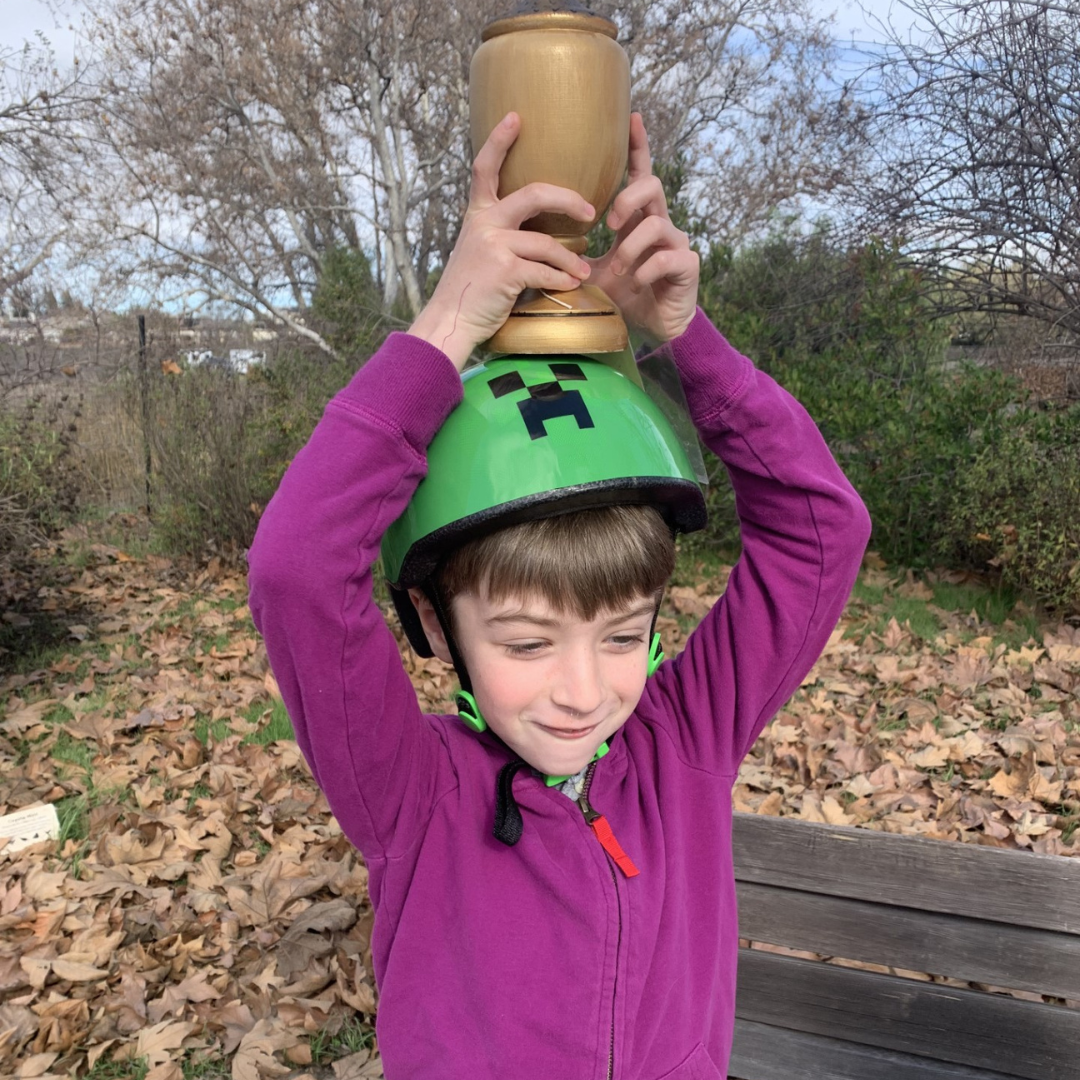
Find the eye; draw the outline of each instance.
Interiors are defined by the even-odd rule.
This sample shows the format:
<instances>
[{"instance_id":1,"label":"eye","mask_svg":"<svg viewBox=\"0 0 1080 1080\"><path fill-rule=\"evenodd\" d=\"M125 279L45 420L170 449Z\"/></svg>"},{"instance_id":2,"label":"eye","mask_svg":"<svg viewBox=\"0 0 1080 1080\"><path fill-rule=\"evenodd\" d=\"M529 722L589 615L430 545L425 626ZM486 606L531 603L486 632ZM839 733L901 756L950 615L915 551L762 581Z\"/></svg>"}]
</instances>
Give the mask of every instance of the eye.
<instances>
[{"instance_id":1,"label":"eye","mask_svg":"<svg viewBox=\"0 0 1080 1080\"><path fill-rule=\"evenodd\" d=\"M510 644L505 647L510 656L526 657L535 655L546 646L546 642L539 641L520 644Z\"/></svg>"},{"instance_id":2,"label":"eye","mask_svg":"<svg viewBox=\"0 0 1080 1080\"><path fill-rule=\"evenodd\" d=\"M643 642L644 638L639 634L620 634L611 636L610 640L613 644L626 650L628 650Z\"/></svg>"}]
</instances>

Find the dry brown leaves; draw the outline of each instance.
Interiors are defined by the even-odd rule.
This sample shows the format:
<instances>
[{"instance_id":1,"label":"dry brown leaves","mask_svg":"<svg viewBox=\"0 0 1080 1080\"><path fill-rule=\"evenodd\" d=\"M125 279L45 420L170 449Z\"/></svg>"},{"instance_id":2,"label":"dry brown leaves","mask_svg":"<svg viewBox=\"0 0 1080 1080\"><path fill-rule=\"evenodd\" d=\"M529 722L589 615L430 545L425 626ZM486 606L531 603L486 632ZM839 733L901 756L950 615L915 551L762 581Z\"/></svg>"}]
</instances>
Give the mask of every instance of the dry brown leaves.
<instances>
[{"instance_id":1,"label":"dry brown leaves","mask_svg":"<svg viewBox=\"0 0 1080 1080\"><path fill-rule=\"evenodd\" d=\"M0 1076L81 1076L101 1058L146 1060L153 1080L179 1080L178 1063L193 1053L222 1061L238 1080L283 1076L311 1063L310 1036L376 1009L369 945L371 919L365 869L333 821L293 742L242 743L255 724L243 719L277 692L246 609L243 576L216 563L186 580L164 559L134 560L99 544L87 569L43 598L60 613L76 602L87 615L70 625L72 651L41 671L0 680L7 710L0 723L0 814L41 802L85 798L87 835L0 855ZM795 698L764 734L743 767L735 794L738 809L1070 855L1062 830L1080 809L1080 632L1065 626L1046 630L1040 643L1009 651L986 636L962 642L959 631L925 644L893 621L883 635L846 639L841 627ZM660 622L669 656L678 651L691 625L707 611L725 584L723 578L672 590ZM445 710L454 684L445 664L417 659L403 645L403 657L424 708ZM378 1056L364 1050L334 1064L337 1077L379 1077ZM233 732L204 746L195 735L196 724L222 720Z\"/></svg>"},{"instance_id":2,"label":"dry brown leaves","mask_svg":"<svg viewBox=\"0 0 1080 1080\"><path fill-rule=\"evenodd\" d=\"M39 672L0 681L8 700L0 726L0 814L39 802L85 798L87 836L68 839L58 857L55 842L0 855L0 1075L50 1078L84 1074L100 1057L144 1060L154 1080L180 1080L179 1062L193 1054L223 1061L223 1073L244 1080L277 1077L311 1061L310 1035L376 1010L369 945L371 922L366 870L332 819L293 742L242 745L243 734L258 728L239 713L269 696L265 654L251 627L242 577L213 564L181 592L167 560L128 561L121 552L102 550L96 563L51 598L60 609L74 599L93 614L93 627L75 623L71 636L87 645ZM193 731L196 722L225 720L235 733L203 746ZM61 704L72 716L57 723L46 720Z\"/></svg>"},{"instance_id":3,"label":"dry brown leaves","mask_svg":"<svg viewBox=\"0 0 1080 1080\"><path fill-rule=\"evenodd\" d=\"M987 634L964 641L958 630L946 630L932 642L921 641L893 618L883 634L847 640L842 623L798 693L765 732L743 764L734 794L738 810L952 840L1059 855L1080 855L1075 832L1080 816L1080 629L1064 624L1043 630L1041 642L1010 648ZM917 582L898 587L916 594L927 587Z\"/></svg>"}]
</instances>

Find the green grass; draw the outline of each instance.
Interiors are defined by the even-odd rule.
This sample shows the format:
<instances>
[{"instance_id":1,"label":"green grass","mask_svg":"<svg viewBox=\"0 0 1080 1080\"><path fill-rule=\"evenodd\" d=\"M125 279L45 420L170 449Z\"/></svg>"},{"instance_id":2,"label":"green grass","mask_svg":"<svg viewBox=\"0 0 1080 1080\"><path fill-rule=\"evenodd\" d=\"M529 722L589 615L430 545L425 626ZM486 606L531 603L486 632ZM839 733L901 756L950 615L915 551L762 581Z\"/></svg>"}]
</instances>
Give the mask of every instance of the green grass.
<instances>
[{"instance_id":1,"label":"green grass","mask_svg":"<svg viewBox=\"0 0 1080 1080\"><path fill-rule=\"evenodd\" d=\"M1038 614L1010 588L969 582L961 584L931 580L927 584L933 595L930 600L898 595L899 580L883 584L868 584L861 574L853 589L847 612L850 623L847 636L859 638L869 633L882 635L893 617L901 627L908 626L913 634L924 641L931 642L946 630L959 634L961 640L966 641L979 634L985 634L1010 648L1016 648L1033 638L1040 641L1042 629ZM979 625L963 625L964 619L953 620L952 615L962 617L974 613Z\"/></svg>"},{"instance_id":2,"label":"green grass","mask_svg":"<svg viewBox=\"0 0 1080 1080\"><path fill-rule=\"evenodd\" d=\"M243 744L256 743L264 746L276 741L284 739L295 741L295 734L283 702L279 700L274 700L269 717L258 730L250 733L242 740ZM244 716L251 722L257 721L267 710L265 702L248 708Z\"/></svg>"},{"instance_id":3,"label":"green grass","mask_svg":"<svg viewBox=\"0 0 1080 1080\"><path fill-rule=\"evenodd\" d=\"M349 1016L336 1034L324 1030L314 1033L310 1040L313 1065L325 1065L347 1055L371 1048L374 1043L375 1032L373 1026L358 1019L354 1016Z\"/></svg>"},{"instance_id":4,"label":"green grass","mask_svg":"<svg viewBox=\"0 0 1080 1080\"><path fill-rule=\"evenodd\" d=\"M284 705L280 700L276 700L271 704L261 700L238 714L250 724L262 721L257 730L247 732L242 741L243 745L254 743L264 746L281 739L295 740L295 734ZM235 732L228 719L222 718L211 722L208 717L199 715L195 718L193 726L195 737L205 746L219 742Z\"/></svg>"},{"instance_id":5,"label":"green grass","mask_svg":"<svg viewBox=\"0 0 1080 1080\"><path fill-rule=\"evenodd\" d=\"M0 620L0 668L7 674L24 674L48 668L75 649L76 643L69 637L68 626L69 622L78 622L78 617L68 613L56 615L30 611L27 615L29 626L18 626Z\"/></svg>"},{"instance_id":6,"label":"green grass","mask_svg":"<svg viewBox=\"0 0 1080 1080\"><path fill-rule=\"evenodd\" d=\"M68 840L85 840L88 835L88 819L89 801L87 795L79 794L63 798L56 803L56 807L59 823L58 849L62 850Z\"/></svg>"},{"instance_id":7,"label":"green grass","mask_svg":"<svg viewBox=\"0 0 1080 1080\"><path fill-rule=\"evenodd\" d=\"M80 876L79 866L89 847L89 814L92 809L110 802L120 805L130 805L135 801L130 787L116 787L98 788L93 786L93 774L91 770L86 775L90 786L87 792L71 795L61 799L55 804L59 821L59 832L56 851L61 854L69 840L81 844L70 856L70 871L77 880Z\"/></svg>"},{"instance_id":8,"label":"green grass","mask_svg":"<svg viewBox=\"0 0 1080 1080\"><path fill-rule=\"evenodd\" d=\"M696 586L704 580L718 577L722 571L733 565L734 559L713 547L686 543L684 538L676 544L676 564L670 583L679 586Z\"/></svg>"},{"instance_id":9,"label":"green grass","mask_svg":"<svg viewBox=\"0 0 1080 1080\"><path fill-rule=\"evenodd\" d=\"M1080 813L1071 815L1059 824L1062 830L1062 842L1065 844L1071 844L1080 826Z\"/></svg>"},{"instance_id":10,"label":"green grass","mask_svg":"<svg viewBox=\"0 0 1080 1080\"><path fill-rule=\"evenodd\" d=\"M84 1080L144 1080L149 1071L148 1060L144 1057L132 1060L116 1061L99 1058L92 1069L86 1075Z\"/></svg>"},{"instance_id":11,"label":"green grass","mask_svg":"<svg viewBox=\"0 0 1080 1080\"><path fill-rule=\"evenodd\" d=\"M943 631L942 622L928 607L926 602L916 598L898 596L880 587L866 585L858 581L853 591L853 600L849 603L848 614L853 622L848 631L848 636L861 637L871 633L879 636L884 634L890 622L894 618L901 627L907 626L915 636L925 641L932 641Z\"/></svg>"},{"instance_id":12,"label":"green grass","mask_svg":"<svg viewBox=\"0 0 1080 1080\"><path fill-rule=\"evenodd\" d=\"M87 524L86 539L67 537L58 553L58 562L67 567L85 568L92 562L99 562L99 556L90 550L94 544L101 544L117 548L135 560L151 555L166 555L159 538L143 516L141 509L133 508L122 509L91 507L80 512L74 524ZM120 520L133 515L139 520L133 525L130 520Z\"/></svg>"},{"instance_id":13,"label":"green grass","mask_svg":"<svg viewBox=\"0 0 1080 1080\"><path fill-rule=\"evenodd\" d=\"M856 581L851 594L851 601L869 606L874 606L883 602L885 591L884 587L879 585L871 585L865 582L861 575Z\"/></svg>"},{"instance_id":14,"label":"green grass","mask_svg":"<svg viewBox=\"0 0 1080 1080\"><path fill-rule=\"evenodd\" d=\"M1018 598L1013 590L1003 587L989 588L972 584L956 584L945 582L932 583L935 604L945 610L966 613L974 610L980 619L998 626L1009 618L1017 604Z\"/></svg>"},{"instance_id":15,"label":"green grass","mask_svg":"<svg viewBox=\"0 0 1080 1080\"><path fill-rule=\"evenodd\" d=\"M193 786L190 791L188 796L187 811L189 814L194 810L199 799L212 797L213 791L205 784L200 781Z\"/></svg>"},{"instance_id":16,"label":"green grass","mask_svg":"<svg viewBox=\"0 0 1080 1080\"><path fill-rule=\"evenodd\" d=\"M65 706L61 704L53 707L42 717L42 722L46 724L62 724L74 720L74 714Z\"/></svg>"},{"instance_id":17,"label":"green grass","mask_svg":"<svg viewBox=\"0 0 1080 1080\"><path fill-rule=\"evenodd\" d=\"M908 625L915 635L924 640L931 640L939 635L943 627L937 616L929 610L925 601L908 597L895 597L886 603L884 618L885 626L892 617L902 626Z\"/></svg>"},{"instance_id":18,"label":"green grass","mask_svg":"<svg viewBox=\"0 0 1080 1080\"><path fill-rule=\"evenodd\" d=\"M86 741L74 738L66 732L62 730L50 751L50 756L56 761L74 765L85 771L89 771L95 754L91 747Z\"/></svg>"},{"instance_id":19,"label":"green grass","mask_svg":"<svg viewBox=\"0 0 1080 1080\"><path fill-rule=\"evenodd\" d=\"M215 743L220 742L233 732L228 721L225 717L212 722L208 717L200 715L195 718L193 729L196 739L205 747L210 745L211 740Z\"/></svg>"},{"instance_id":20,"label":"green grass","mask_svg":"<svg viewBox=\"0 0 1080 1080\"><path fill-rule=\"evenodd\" d=\"M219 1058L204 1057L202 1051L195 1050L187 1053L181 1063L182 1074L185 1080L229 1080L231 1073L228 1064Z\"/></svg>"}]
</instances>

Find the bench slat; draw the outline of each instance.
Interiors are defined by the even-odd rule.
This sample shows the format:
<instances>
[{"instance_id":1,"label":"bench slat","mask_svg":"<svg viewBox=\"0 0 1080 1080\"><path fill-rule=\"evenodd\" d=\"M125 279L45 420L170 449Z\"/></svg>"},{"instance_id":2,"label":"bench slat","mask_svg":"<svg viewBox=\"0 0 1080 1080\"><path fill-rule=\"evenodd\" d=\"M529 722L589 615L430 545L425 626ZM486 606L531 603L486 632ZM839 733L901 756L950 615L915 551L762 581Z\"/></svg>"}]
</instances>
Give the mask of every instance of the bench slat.
<instances>
[{"instance_id":1,"label":"bench slat","mask_svg":"<svg viewBox=\"0 0 1080 1080\"><path fill-rule=\"evenodd\" d=\"M1015 1076L870 1047L743 1020L737 1020L729 1069L731 1080L792 1080L796 1078L812 1078L816 1080L1016 1080Z\"/></svg>"},{"instance_id":2,"label":"bench slat","mask_svg":"<svg viewBox=\"0 0 1080 1080\"><path fill-rule=\"evenodd\" d=\"M1080 1011L973 991L961 990L742 948L739 955L736 1013L738 1018L985 1069L993 1069L1031 1080L1080 1080Z\"/></svg>"},{"instance_id":3,"label":"bench slat","mask_svg":"<svg viewBox=\"0 0 1080 1080\"><path fill-rule=\"evenodd\" d=\"M734 824L734 857L737 880L753 882L966 916L1080 935L1080 860L883 833L879 831L736 813Z\"/></svg>"},{"instance_id":4,"label":"bench slat","mask_svg":"<svg viewBox=\"0 0 1080 1080\"><path fill-rule=\"evenodd\" d=\"M834 956L1045 994L1080 1000L1080 937L882 904L822 895L741 881L738 885L740 937Z\"/></svg>"}]
</instances>

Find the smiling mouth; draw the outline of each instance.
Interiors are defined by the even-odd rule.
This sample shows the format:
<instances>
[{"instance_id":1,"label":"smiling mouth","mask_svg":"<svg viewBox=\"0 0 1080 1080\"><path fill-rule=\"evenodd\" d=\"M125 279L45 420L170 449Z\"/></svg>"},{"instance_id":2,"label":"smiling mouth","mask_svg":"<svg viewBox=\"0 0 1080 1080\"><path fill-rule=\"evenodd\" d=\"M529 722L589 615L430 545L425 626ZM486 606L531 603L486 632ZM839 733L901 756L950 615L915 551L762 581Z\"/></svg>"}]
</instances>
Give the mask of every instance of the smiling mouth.
<instances>
[{"instance_id":1,"label":"smiling mouth","mask_svg":"<svg viewBox=\"0 0 1080 1080\"><path fill-rule=\"evenodd\" d=\"M597 728L600 724L595 724L589 727L574 729L562 729L540 724L538 726L548 733L558 738L569 740L579 739L589 734Z\"/></svg>"}]
</instances>

